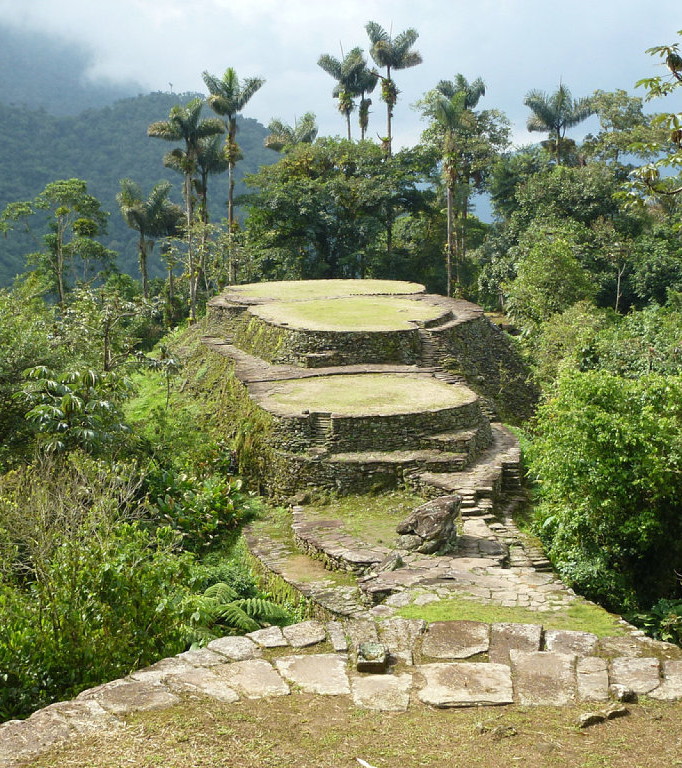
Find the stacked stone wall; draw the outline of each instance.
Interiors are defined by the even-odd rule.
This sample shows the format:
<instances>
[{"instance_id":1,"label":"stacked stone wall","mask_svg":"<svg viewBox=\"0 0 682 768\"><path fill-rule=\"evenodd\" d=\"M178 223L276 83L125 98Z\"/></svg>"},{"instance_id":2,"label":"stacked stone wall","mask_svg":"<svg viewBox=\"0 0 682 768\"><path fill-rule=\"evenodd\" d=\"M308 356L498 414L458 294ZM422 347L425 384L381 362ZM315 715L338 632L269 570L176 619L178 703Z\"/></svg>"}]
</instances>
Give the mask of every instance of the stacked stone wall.
<instances>
[{"instance_id":1,"label":"stacked stone wall","mask_svg":"<svg viewBox=\"0 0 682 768\"><path fill-rule=\"evenodd\" d=\"M450 326L439 335L441 344L442 364L447 371L464 376L469 384L477 393L490 400L503 421L518 422L531 416L539 394L537 389L530 381L530 373L509 336L483 316L478 316Z\"/></svg>"}]
</instances>

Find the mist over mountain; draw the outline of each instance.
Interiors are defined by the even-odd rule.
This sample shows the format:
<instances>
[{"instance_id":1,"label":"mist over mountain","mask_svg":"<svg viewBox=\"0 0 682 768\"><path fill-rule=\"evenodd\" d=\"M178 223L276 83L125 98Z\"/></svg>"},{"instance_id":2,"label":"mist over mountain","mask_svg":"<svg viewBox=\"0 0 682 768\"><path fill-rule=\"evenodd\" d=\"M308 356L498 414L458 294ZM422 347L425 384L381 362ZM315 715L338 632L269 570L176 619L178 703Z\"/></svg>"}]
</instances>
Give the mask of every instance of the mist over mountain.
<instances>
[{"instance_id":1,"label":"mist over mountain","mask_svg":"<svg viewBox=\"0 0 682 768\"><path fill-rule=\"evenodd\" d=\"M135 95L144 89L135 83L114 83L100 80L95 82L88 78L87 71L95 59L95 52L85 46L76 45L32 31L17 30L0 23L0 70L4 75L0 80L0 102L32 109L44 109L55 116L74 115L86 109L104 106L124 97Z\"/></svg>"}]
</instances>

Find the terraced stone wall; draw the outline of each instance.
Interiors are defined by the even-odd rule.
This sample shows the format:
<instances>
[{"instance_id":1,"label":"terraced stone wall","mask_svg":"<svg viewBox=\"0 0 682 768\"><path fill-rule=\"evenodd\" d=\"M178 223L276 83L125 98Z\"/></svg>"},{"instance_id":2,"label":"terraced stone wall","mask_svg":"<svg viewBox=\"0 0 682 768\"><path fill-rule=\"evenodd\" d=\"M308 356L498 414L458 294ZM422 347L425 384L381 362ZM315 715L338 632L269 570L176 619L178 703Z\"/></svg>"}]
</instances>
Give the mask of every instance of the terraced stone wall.
<instances>
[{"instance_id":1,"label":"terraced stone wall","mask_svg":"<svg viewBox=\"0 0 682 768\"><path fill-rule=\"evenodd\" d=\"M488 426L487 434L489 439L490 434L488 422L483 418L477 401L459 407L418 413L402 414L387 416L367 416L355 417L333 416L332 421L332 432L330 441L335 451L344 452L402 450L414 450L425 446L424 441L425 436L444 432L478 428Z\"/></svg>"},{"instance_id":2,"label":"terraced stone wall","mask_svg":"<svg viewBox=\"0 0 682 768\"><path fill-rule=\"evenodd\" d=\"M402 484L405 478L405 471L416 470L418 462L398 464L387 461L353 461L343 462L331 461L323 457L313 460L299 454L280 454L280 460L271 478L275 497L284 498L295 494L306 488L328 490L343 494L375 492L394 488Z\"/></svg>"},{"instance_id":3,"label":"terraced stone wall","mask_svg":"<svg viewBox=\"0 0 682 768\"><path fill-rule=\"evenodd\" d=\"M245 314L245 320L235 324L233 342L242 349L273 364L288 364L306 367L318 367L384 363L413 364L418 360L420 347L418 330L379 332L353 332L301 330L268 323L260 318Z\"/></svg>"},{"instance_id":4,"label":"terraced stone wall","mask_svg":"<svg viewBox=\"0 0 682 768\"><path fill-rule=\"evenodd\" d=\"M464 376L473 390L491 401L503 421L515 423L531 416L539 394L537 389L530 381L530 372L509 337L500 329L482 315L449 328L441 337L443 358L442 363L447 370Z\"/></svg>"},{"instance_id":5,"label":"terraced stone wall","mask_svg":"<svg viewBox=\"0 0 682 768\"><path fill-rule=\"evenodd\" d=\"M426 449L434 445L428 440L431 435L450 431L477 430L476 447L480 450L490 444L490 425L482 414L476 400L458 407L415 413L380 416L331 416L331 425L325 447L335 452L381 451ZM316 414L307 414L302 416L276 417L274 424L275 441L280 449L293 453L305 451L313 442Z\"/></svg>"}]
</instances>

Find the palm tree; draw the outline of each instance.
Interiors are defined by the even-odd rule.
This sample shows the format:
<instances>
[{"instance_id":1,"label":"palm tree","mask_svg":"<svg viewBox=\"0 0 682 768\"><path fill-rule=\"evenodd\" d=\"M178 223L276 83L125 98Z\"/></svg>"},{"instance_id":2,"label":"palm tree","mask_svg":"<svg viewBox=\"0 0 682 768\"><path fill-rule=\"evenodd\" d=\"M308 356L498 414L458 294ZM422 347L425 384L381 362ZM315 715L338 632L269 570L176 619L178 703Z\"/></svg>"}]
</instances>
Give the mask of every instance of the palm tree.
<instances>
[{"instance_id":1,"label":"palm tree","mask_svg":"<svg viewBox=\"0 0 682 768\"><path fill-rule=\"evenodd\" d=\"M387 135L385 142L387 153L391 155L392 127L393 111L399 92L391 76L392 71L413 67L422 62L422 57L418 52L410 50L418 38L418 33L411 27L394 38L379 25L375 22L368 22L366 30L371 43L370 53L376 65L386 69L386 76L381 76L382 82L382 98L387 105Z\"/></svg>"},{"instance_id":2,"label":"palm tree","mask_svg":"<svg viewBox=\"0 0 682 768\"><path fill-rule=\"evenodd\" d=\"M457 91L449 97L439 93L433 109L434 118L442 130L443 134L442 152L443 172L446 187L447 209L446 278L446 296L452 296L452 272L453 262L456 266L456 283L459 287L459 261L456 257L456 244L459 240L455 231L455 203L454 199L455 191L460 181L459 167L456 142L456 134L471 113L466 109L466 95L464 91Z\"/></svg>"},{"instance_id":3,"label":"palm tree","mask_svg":"<svg viewBox=\"0 0 682 768\"><path fill-rule=\"evenodd\" d=\"M194 256L192 237L192 227L194 211L193 182L197 172L200 141L207 137L222 133L224 129L223 121L213 118L200 119L203 102L200 98L195 98L184 106L177 105L170 109L169 120L152 123L148 128L148 135L170 141L182 141L185 146L171 150L164 158L164 164L182 173L184 177L183 193L185 201L190 293L190 317L193 322L196 318L196 290L198 276Z\"/></svg>"},{"instance_id":4,"label":"palm tree","mask_svg":"<svg viewBox=\"0 0 682 768\"><path fill-rule=\"evenodd\" d=\"M485 95L485 83L480 77L470 83L460 72L455 77L453 81L442 80L436 85L436 90L444 96L451 99L456 93L464 93L464 108L470 110L474 109L477 105L481 97Z\"/></svg>"},{"instance_id":5,"label":"palm tree","mask_svg":"<svg viewBox=\"0 0 682 768\"><path fill-rule=\"evenodd\" d=\"M227 130L226 149L226 154L228 161L228 233L232 235L234 227L234 170L236 163L241 157L240 151L236 141L237 125L237 115L241 112L252 97L265 83L264 79L255 77L247 78L240 82L236 72L233 68L228 68L221 78L212 75L205 71L201 74L209 91L208 102L215 113L225 118L224 124Z\"/></svg>"},{"instance_id":6,"label":"palm tree","mask_svg":"<svg viewBox=\"0 0 682 768\"><path fill-rule=\"evenodd\" d=\"M470 83L463 75L458 73L453 81L441 80L436 87L432 114L443 134L442 147L443 173L446 187L447 215L446 269L447 277L446 292L448 296L452 295L452 275L454 263L456 292L460 291L460 266L463 262L465 254L465 227L469 204L469 189L471 170L462 160L462 147L458 146L458 139L464 139L468 130L475 128L476 118L472 110L476 107L481 97L485 95L485 83L480 77ZM459 188L460 194L456 205L455 192Z\"/></svg>"},{"instance_id":7,"label":"palm tree","mask_svg":"<svg viewBox=\"0 0 682 768\"><path fill-rule=\"evenodd\" d=\"M338 109L345 117L347 125L347 139L351 140L351 127L350 116L355 107L354 97L360 94L358 87L358 79L362 71L367 67L360 48L354 48L344 57L340 60L328 54L322 54L318 60L318 64L322 69L333 77L337 82L332 94L338 101Z\"/></svg>"},{"instance_id":8,"label":"palm tree","mask_svg":"<svg viewBox=\"0 0 682 768\"><path fill-rule=\"evenodd\" d=\"M367 98L367 94L371 93L375 88L379 78L378 74L366 66L357 74L357 87L359 91L360 98L359 109L359 122L361 133L361 140L365 139L369 118L369 108L372 103L371 99Z\"/></svg>"},{"instance_id":9,"label":"palm tree","mask_svg":"<svg viewBox=\"0 0 682 768\"><path fill-rule=\"evenodd\" d=\"M200 216L203 223L208 223L209 218L208 211L208 192L207 188L208 182L208 176L223 173L229 168L229 160L223 144L221 135L214 135L201 138L198 145L197 162L197 172L198 176L194 183L199 197Z\"/></svg>"},{"instance_id":10,"label":"palm tree","mask_svg":"<svg viewBox=\"0 0 682 768\"><path fill-rule=\"evenodd\" d=\"M547 143L548 148L554 148L557 166L561 164L561 155L562 147L573 143L565 138L566 129L576 125L592 115L594 111L589 98L573 99L569 89L561 82L558 90L551 95L539 90L531 90L524 99L524 104L530 108L532 113L528 118L527 127L529 131L547 132L549 136Z\"/></svg>"},{"instance_id":11,"label":"palm tree","mask_svg":"<svg viewBox=\"0 0 682 768\"><path fill-rule=\"evenodd\" d=\"M264 139L264 146L278 152L284 151L301 143L313 144L318 132L315 113L307 112L291 126L278 119L272 119L268 126L269 135Z\"/></svg>"},{"instance_id":12,"label":"palm tree","mask_svg":"<svg viewBox=\"0 0 682 768\"><path fill-rule=\"evenodd\" d=\"M120 191L117 195L117 201L126 224L139 233L138 249L139 257L139 264L142 280L143 296L148 299L148 276L147 263L157 238L176 235L181 227L184 214L180 207L167 199L172 185L166 181L161 181L154 186L149 197L145 200L138 184L129 178L120 181Z\"/></svg>"}]
</instances>

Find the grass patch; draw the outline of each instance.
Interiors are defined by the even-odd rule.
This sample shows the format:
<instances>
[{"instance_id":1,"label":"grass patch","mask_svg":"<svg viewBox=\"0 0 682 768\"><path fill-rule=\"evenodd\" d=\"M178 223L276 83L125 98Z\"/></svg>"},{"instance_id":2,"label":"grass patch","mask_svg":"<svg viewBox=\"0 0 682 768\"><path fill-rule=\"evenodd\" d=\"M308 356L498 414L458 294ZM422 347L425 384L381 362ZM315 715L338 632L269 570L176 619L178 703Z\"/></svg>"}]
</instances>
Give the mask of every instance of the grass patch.
<instances>
[{"instance_id":1,"label":"grass patch","mask_svg":"<svg viewBox=\"0 0 682 768\"><path fill-rule=\"evenodd\" d=\"M475 600L462 597L455 597L419 606L412 604L400 609L397 614L402 617L423 619L429 622L459 620L468 620L488 623L501 622L542 624L545 629L568 630L591 632L600 637L624 635L625 631L618 622L619 617L609 613L603 608L579 599L564 609L557 611L538 612L530 609L484 604Z\"/></svg>"},{"instance_id":2,"label":"grass patch","mask_svg":"<svg viewBox=\"0 0 682 768\"><path fill-rule=\"evenodd\" d=\"M518 765L528 768L657 768L682 766L682 705L648 701L628 706L630 715L582 731L574 725L585 706L480 708L437 710L417 705L405 713L376 712L356 709L348 696L314 696L298 693L289 696L265 700L249 700L230 705L203 698L190 699L170 709L135 714L128 719L127 728L80 738L30 763L33 768L118 768L123 765L207 768L353 768L358 757L379 768L422 768L426 766L466 766L470 768L495 768Z\"/></svg>"},{"instance_id":3,"label":"grass patch","mask_svg":"<svg viewBox=\"0 0 682 768\"><path fill-rule=\"evenodd\" d=\"M230 292L254 298L291 299L309 299L358 295L397 294L424 293L424 286L419 284L405 281L379 280L352 280L330 279L328 280L309 280L264 282L230 287Z\"/></svg>"},{"instance_id":4,"label":"grass patch","mask_svg":"<svg viewBox=\"0 0 682 768\"><path fill-rule=\"evenodd\" d=\"M416 374L358 374L354 375L323 376L279 382L269 399L287 413L295 413L304 410L330 412L343 416L362 415L388 415L455 408L469 402L473 396L470 390Z\"/></svg>"},{"instance_id":5,"label":"grass patch","mask_svg":"<svg viewBox=\"0 0 682 768\"><path fill-rule=\"evenodd\" d=\"M306 330L339 331L392 331L413 329L415 321L425 321L434 320L444 314L443 308L437 305L402 297L375 296L359 296L291 302L274 303L253 308L252 312L267 321L277 324L285 323L292 327Z\"/></svg>"},{"instance_id":6,"label":"grass patch","mask_svg":"<svg viewBox=\"0 0 682 768\"><path fill-rule=\"evenodd\" d=\"M372 495L368 494L343 496L327 502L306 506L305 511L307 518L320 519L333 519L342 521L344 531L370 545L380 544L389 546L397 537L396 526L416 508L425 502L424 498L407 491L388 491L382 494Z\"/></svg>"}]
</instances>

